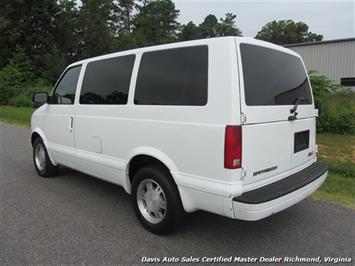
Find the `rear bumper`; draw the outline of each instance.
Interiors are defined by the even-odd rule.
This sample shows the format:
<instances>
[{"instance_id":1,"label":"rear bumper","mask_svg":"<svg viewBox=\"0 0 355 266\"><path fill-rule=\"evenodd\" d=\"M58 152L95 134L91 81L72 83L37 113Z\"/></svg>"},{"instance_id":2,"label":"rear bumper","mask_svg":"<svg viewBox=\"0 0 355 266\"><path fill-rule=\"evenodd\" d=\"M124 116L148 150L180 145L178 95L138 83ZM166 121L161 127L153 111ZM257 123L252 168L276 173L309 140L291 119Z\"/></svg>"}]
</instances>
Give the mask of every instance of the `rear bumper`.
<instances>
[{"instance_id":1,"label":"rear bumper","mask_svg":"<svg viewBox=\"0 0 355 266\"><path fill-rule=\"evenodd\" d=\"M247 220L259 220L290 207L308 196L318 189L322 185L326 178L328 172L327 167L319 163L315 163L305 169L295 174L276 182L264 187L244 193L240 196L233 198L233 206L234 216L236 219Z\"/></svg>"}]
</instances>

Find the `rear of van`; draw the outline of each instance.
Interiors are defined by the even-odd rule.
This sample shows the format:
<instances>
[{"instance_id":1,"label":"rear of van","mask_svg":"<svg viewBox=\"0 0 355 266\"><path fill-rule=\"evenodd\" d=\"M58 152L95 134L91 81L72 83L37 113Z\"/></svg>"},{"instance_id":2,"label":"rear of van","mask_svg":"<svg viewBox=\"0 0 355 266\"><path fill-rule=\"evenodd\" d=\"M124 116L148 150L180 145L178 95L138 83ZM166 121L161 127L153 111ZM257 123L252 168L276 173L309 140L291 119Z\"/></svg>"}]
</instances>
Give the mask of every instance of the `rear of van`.
<instances>
[{"instance_id":1,"label":"rear of van","mask_svg":"<svg viewBox=\"0 0 355 266\"><path fill-rule=\"evenodd\" d=\"M240 133L234 137L239 139L240 146L234 149L240 153L240 158L234 158L235 166L232 157L226 167L232 168L241 168L243 175L242 179L243 189L242 195L233 198L234 214L236 218L247 220L257 220L289 207L314 192L325 180L327 173L327 167L317 162L316 155L317 151L316 138L316 121L317 111L314 106L311 88L304 64L300 56L288 49L268 43L247 38L236 38L236 46L239 72L240 106L241 120ZM230 133L226 128L226 136Z\"/></svg>"}]
</instances>

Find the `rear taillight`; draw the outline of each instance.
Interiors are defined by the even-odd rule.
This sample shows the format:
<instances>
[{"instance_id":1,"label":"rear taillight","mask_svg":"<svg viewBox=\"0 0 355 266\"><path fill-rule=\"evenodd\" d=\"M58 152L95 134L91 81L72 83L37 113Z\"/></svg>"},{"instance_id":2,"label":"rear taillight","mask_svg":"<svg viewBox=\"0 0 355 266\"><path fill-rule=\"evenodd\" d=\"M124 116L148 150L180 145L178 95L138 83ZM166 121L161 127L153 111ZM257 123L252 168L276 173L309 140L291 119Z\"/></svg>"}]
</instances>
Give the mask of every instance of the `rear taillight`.
<instances>
[{"instance_id":1,"label":"rear taillight","mask_svg":"<svg viewBox=\"0 0 355 266\"><path fill-rule=\"evenodd\" d=\"M225 137L225 141L224 162L224 167L228 169L236 169L241 167L242 159L241 154L242 156L242 127L240 126L236 126L228 125L226 126Z\"/></svg>"}]
</instances>

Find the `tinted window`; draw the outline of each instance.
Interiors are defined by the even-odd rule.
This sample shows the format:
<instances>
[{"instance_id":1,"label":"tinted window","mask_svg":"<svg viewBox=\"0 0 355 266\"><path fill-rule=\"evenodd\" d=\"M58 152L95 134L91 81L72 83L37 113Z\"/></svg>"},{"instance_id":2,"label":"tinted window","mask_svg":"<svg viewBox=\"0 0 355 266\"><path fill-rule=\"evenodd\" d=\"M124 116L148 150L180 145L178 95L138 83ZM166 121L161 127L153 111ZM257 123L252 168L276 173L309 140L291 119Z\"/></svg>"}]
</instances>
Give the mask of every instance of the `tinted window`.
<instances>
[{"instance_id":1,"label":"tinted window","mask_svg":"<svg viewBox=\"0 0 355 266\"><path fill-rule=\"evenodd\" d=\"M341 85L344 86L355 86L355 77L349 77L345 78L341 78Z\"/></svg>"},{"instance_id":2,"label":"tinted window","mask_svg":"<svg viewBox=\"0 0 355 266\"><path fill-rule=\"evenodd\" d=\"M205 105L207 102L208 63L208 50L207 46L196 46L194 47L180 48L144 53L142 57L138 75L134 100L135 104L152 105Z\"/></svg>"},{"instance_id":3,"label":"tinted window","mask_svg":"<svg viewBox=\"0 0 355 266\"><path fill-rule=\"evenodd\" d=\"M80 104L126 104L127 102L130 82L135 56L133 55L128 55L119 57L96 61L94 62L88 63L84 77L80 98Z\"/></svg>"},{"instance_id":4,"label":"tinted window","mask_svg":"<svg viewBox=\"0 0 355 266\"><path fill-rule=\"evenodd\" d=\"M52 96L52 104L73 104L74 102L76 90L79 74L80 74L81 66L76 66L67 70L57 85Z\"/></svg>"},{"instance_id":5,"label":"tinted window","mask_svg":"<svg viewBox=\"0 0 355 266\"><path fill-rule=\"evenodd\" d=\"M242 60L246 103L248 105L290 105L294 104L297 98L301 97L305 98L299 104L310 104L312 101L310 89L307 76L301 60L295 56L275 50L252 45L240 44Z\"/></svg>"}]
</instances>

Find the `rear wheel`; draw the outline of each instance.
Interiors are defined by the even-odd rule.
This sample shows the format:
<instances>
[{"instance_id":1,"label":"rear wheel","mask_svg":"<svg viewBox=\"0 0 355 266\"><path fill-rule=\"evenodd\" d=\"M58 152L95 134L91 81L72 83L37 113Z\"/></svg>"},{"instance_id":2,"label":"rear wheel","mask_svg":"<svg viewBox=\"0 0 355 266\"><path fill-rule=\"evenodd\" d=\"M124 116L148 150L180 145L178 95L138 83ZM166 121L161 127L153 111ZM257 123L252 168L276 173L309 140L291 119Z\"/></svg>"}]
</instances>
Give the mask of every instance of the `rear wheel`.
<instances>
[{"instance_id":1,"label":"rear wheel","mask_svg":"<svg viewBox=\"0 0 355 266\"><path fill-rule=\"evenodd\" d=\"M33 159L36 170L39 175L43 177L50 177L56 175L58 170L58 166L53 165L49 158L47 150L41 138L37 138L34 143L33 146Z\"/></svg>"},{"instance_id":2,"label":"rear wheel","mask_svg":"<svg viewBox=\"0 0 355 266\"><path fill-rule=\"evenodd\" d=\"M136 215L141 223L147 230L156 234L166 234L175 230L182 224L184 213L176 184L174 183L170 174L166 169L155 165L145 167L138 171L134 177L132 185L132 197L133 205Z\"/></svg>"}]
</instances>

